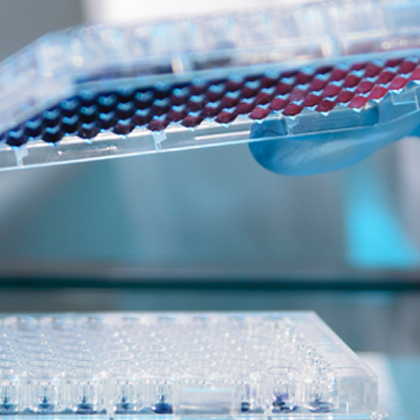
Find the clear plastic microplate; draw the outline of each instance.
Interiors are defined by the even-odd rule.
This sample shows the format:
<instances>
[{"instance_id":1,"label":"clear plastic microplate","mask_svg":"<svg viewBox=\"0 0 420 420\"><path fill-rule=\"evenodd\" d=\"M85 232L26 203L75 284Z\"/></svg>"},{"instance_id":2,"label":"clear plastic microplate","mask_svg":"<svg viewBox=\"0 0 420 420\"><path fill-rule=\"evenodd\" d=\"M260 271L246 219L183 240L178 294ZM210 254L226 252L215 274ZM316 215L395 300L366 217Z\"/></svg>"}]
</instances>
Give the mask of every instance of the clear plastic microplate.
<instances>
[{"instance_id":1,"label":"clear plastic microplate","mask_svg":"<svg viewBox=\"0 0 420 420\"><path fill-rule=\"evenodd\" d=\"M47 35L0 64L0 169L57 164L70 162L248 142L252 125L272 119L280 119L286 129L272 138L292 138L299 135L380 126L394 121L393 112L382 112L379 104L385 96L396 106L395 114L418 111L416 86L420 79L420 30L419 25L420 3L408 0L319 1L305 0L297 2L279 1L270 6L178 20L122 25L100 24L74 28ZM410 93L408 111L401 104L400 93ZM358 115L372 109L376 112L373 119ZM257 140L271 140L270 135Z\"/></svg>"},{"instance_id":2,"label":"clear plastic microplate","mask_svg":"<svg viewBox=\"0 0 420 420\"><path fill-rule=\"evenodd\" d=\"M378 419L387 415L377 403L377 378L339 338L312 312L271 313L157 313L61 314L29 316L21 315L0 317L0 414L4 419L10 415L12 419L45 416L56 419L77 418L166 419L196 418L229 419L237 418L244 419Z\"/></svg>"}]
</instances>

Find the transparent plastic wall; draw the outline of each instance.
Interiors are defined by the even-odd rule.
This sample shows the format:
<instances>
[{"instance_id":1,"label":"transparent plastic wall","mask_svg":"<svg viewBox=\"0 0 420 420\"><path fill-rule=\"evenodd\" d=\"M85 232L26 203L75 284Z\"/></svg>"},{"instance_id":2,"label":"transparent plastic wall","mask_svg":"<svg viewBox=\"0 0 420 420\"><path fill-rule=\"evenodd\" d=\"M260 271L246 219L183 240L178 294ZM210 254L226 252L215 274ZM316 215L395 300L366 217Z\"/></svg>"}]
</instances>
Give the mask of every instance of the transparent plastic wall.
<instances>
[{"instance_id":1,"label":"transparent plastic wall","mask_svg":"<svg viewBox=\"0 0 420 420\"><path fill-rule=\"evenodd\" d=\"M377 403L377 378L357 357L314 313L263 313L259 314L235 313L138 313L26 316L1 317L0 342L0 416L52 415L56 418L94 416L132 418L142 415L150 417L257 418L273 417L277 418L379 418L384 415Z\"/></svg>"}]
</instances>

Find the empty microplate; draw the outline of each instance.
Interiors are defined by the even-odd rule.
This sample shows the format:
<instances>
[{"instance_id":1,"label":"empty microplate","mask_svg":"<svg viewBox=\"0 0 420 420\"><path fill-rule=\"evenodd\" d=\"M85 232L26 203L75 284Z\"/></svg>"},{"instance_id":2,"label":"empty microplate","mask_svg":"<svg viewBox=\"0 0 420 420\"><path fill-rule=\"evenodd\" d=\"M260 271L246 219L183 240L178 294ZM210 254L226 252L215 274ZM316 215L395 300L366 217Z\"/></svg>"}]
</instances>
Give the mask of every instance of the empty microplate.
<instances>
[{"instance_id":1,"label":"empty microplate","mask_svg":"<svg viewBox=\"0 0 420 420\"><path fill-rule=\"evenodd\" d=\"M240 313L218 313L124 313L21 315L0 317L0 414L2 418L69 418L133 419L150 418L255 419L269 418L318 419L378 419L386 416L386 412L377 404L377 376L312 312Z\"/></svg>"}]
</instances>

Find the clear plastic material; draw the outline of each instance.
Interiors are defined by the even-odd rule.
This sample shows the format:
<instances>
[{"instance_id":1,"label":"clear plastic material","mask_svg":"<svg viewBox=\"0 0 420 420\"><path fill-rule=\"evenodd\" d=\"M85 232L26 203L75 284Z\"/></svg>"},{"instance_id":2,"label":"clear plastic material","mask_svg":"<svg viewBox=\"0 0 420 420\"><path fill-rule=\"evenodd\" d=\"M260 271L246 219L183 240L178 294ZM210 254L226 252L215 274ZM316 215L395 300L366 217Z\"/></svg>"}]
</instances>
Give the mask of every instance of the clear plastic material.
<instances>
[{"instance_id":1,"label":"clear plastic material","mask_svg":"<svg viewBox=\"0 0 420 420\"><path fill-rule=\"evenodd\" d=\"M289 136L294 134L304 124L307 130L335 130L346 121L345 126L358 124L353 112L372 106L386 94L410 90L420 78L418 70L420 39L419 19L420 5L415 1L321 1L279 2L276 6L184 20L164 21L147 24L122 26L96 25L71 29L45 36L0 65L0 130L3 140L0 150L0 169L42 165L226 144L249 141L250 124L269 118L283 118ZM330 80L329 87L339 85L327 71L319 73L326 65L351 72L345 92L360 89L360 94L352 101L341 101L335 108L323 102L318 107L302 105L302 90L319 96L325 92L294 79L287 72L299 71L304 77L309 75L318 81ZM366 62L379 63L383 71L399 76L393 82L373 79L366 75L353 84L349 80L358 77L361 70L350 66L354 63ZM298 92L293 91L287 99L290 106L280 111L277 102L284 100L284 94L271 91L276 87L263 88L267 78L278 84L295 83ZM136 120L130 100L122 98L129 91L140 95L140 104L148 103L144 97L154 92L154 103L136 109ZM108 112L115 93L122 117L111 123L115 110ZM389 66L386 61L396 57L408 59L407 68ZM70 113L75 96L83 119ZM194 105L186 109L182 99L186 89ZM204 95L194 93L202 84L207 86ZM219 89L224 89L225 101L220 104ZM99 96L99 106L88 101ZM168 99L163 92L169 89L172 96ZM108 111L99 112L100 105ZM171 109L165 106L171 100ZM238 110L239 99L243 107Z\"/></svg>"},{"instance_id":2,"label":"clear plastic material","mask_svg":"<svg viewBox=\"0 0 420 420\"><path fill-rule=\"evenodd\" d=\"M63 416L100 416L104 418L133 418L137 416L183 418L245 418L344 419L377 419L386 415L377 404L377 378L336 335L313 313L297 312L293 313L121 313L106 314L25 316L2 317L0 331L0 415L54 415L54 419Z\"/></svg>"}]
</instances>

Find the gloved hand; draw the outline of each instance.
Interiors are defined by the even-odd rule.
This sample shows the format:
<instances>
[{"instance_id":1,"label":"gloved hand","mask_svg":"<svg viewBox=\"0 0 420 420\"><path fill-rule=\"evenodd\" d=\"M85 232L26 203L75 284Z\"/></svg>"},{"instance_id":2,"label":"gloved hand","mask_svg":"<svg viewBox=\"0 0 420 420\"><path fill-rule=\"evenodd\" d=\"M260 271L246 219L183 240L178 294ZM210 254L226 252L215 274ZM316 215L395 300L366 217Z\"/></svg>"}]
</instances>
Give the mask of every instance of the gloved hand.
<instances>
[{"instance_id":1,"label":"gloved hand","mask_svg":"<svg viewBox=\"0 0 420 420\"><path fill-rule=\"evenodd\" d=\"M267 120L260 123L254 123L251 129L250 139L278 136L278 139L263 141L249 142L249 148L256 161L269 170L280 174L297 176L318 174L336 170L347 167L365 158L377 150L392 142L399 140L407 136L420 136L420 112L414 112L396 120L360 128L344 129L316 134L303 135L291 137L284 134L284 123L280 120Z\"/></svg>"}]
</instances>

